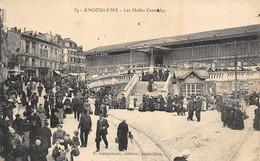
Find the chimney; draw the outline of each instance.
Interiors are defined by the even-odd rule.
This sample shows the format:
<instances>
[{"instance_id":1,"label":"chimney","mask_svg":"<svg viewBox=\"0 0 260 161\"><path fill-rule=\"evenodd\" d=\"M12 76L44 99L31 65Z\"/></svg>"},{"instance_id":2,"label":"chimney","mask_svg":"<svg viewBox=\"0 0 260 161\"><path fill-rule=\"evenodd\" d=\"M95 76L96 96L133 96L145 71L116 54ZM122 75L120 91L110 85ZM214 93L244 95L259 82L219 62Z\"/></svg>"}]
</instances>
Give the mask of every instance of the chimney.
<instances>
[{"instance_id":1,"label":"chimney","mask_svg":"<svg viewBox=\"0 0 260 161\"><path fill-rule=\"evenodd\" d=\"M24 33L26 30L26 28L24 28Z\"/></svg>"}]
</instances>

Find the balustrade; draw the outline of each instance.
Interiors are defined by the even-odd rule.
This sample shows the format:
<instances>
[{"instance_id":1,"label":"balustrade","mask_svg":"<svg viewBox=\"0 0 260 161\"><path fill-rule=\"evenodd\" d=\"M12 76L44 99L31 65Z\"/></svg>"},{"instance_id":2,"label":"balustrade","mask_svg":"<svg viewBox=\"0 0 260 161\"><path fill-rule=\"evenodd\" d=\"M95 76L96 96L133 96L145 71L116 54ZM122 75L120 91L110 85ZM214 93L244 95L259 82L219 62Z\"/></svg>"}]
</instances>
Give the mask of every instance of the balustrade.
<instances>
[{"instance_id":1,"label":"balustrade","mask_svg":"<svg viewBox=\"0 0 260 161\"><path fill-rule=\"evenodd\" d=\"M168 77L166 82L165 83L163 90L160 92L162 92L162 96L165 98L167 98L169 90L169 86L170 82L172 79L173 75L170 73Z\"/></svg>"},{"instance_id":2,"label":"balustrade","mask_svg":"<svg viewBox=\"0 0 260 161\"><path fill-rule=\"evenodd\" d=\"M128 96L136 84L139 80L139 78L138 74L134 74L134 75L131 79L130 81L129 79L129 82L122 92L124 93L125 97L129 97Z\"/></svg>"},{"instance_id":3,"label":"balustrade","mask_svg":"<svg viewBox=\"0 0 260 161\"><path fill-rule=\"evenodd\" d=\"M209 73L209 79L205 80L208 81L231 81L235 79L235 73L233 70L232 72L228 71L226 72L215 72ZM238 71L237 74L237 79L242 80L249 80L260 79L260 72L258 71Z\"/></svg>"},{"instance_id":4,"label":"balustrade","mask_svg":"<svg viewBox=\"0 0 260 161\"><path fill-rule=\"evenodd\" d=\"M89 88L93 88L103 86L117 84L129 82L129 81L132 77L134 75L119 75L115 76L111 76L105 77L98 79L93 80L89 83L88 87L89 85Z\"/></svg>"}]
</instances>

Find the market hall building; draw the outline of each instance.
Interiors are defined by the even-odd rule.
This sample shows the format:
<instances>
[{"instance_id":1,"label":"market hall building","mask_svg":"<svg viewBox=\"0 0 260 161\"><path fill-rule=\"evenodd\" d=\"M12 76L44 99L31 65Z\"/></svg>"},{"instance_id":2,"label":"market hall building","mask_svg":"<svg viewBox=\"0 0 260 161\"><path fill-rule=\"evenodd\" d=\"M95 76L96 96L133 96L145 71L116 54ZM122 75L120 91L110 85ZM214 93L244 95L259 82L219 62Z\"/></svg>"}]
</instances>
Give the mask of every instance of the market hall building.
<instances>
[{"instance_id":1,"label":"market hall building","mask_svg":"<svg viewBox=\"0 0 260 161\"><path fill-rule=\"evenodd\" d=\"M153 65L157 66L190 67L209 67L218 69L225 68L234 67L235 56L239 67L259 66L260 44L259 38L260 34L260 24L248 26L218 30L197 33L178 36L139 41L99 47L93 49L86 52L86 60L87 70L90 72L96 69L100 69L104 72L108 72L116 67L146 66Z\"/></svg>"},{"instance_id":2,"label":"market hall building","mask_svg":"<svg viewBox=\"0 0 260 161\"><path fill-rule=\"evenodd\" d=\"M109 75L113 73L119 73L123 69L137 68L162 67L187 70L187 69L200 70L202 69L210 71L210 68L213 72L217 69L225 70L234 69L235 61L237 62L238 69L252 69L260 66L260 43L259 39L260 33L260 24L254 25L232 28L196 33L178 36L139 41L106 46L101 46L85 52L86 56L86 66L88 74L99 75ZM187 91L194 91L199 90L203 91L202 94L206 94L208 88L206 84L200 85L185 85L183 81L180 85L183 86L178 88L179 93L187 93ZM200 79L205 80L209 78L214 79L221 78L211 74L212 73L205 74ZM199 72L193 72L188 74L200 76ZM190 96L193 92L188 92ZM233 87L229 89L232 91Z\"/></svg>"}]
</instances>

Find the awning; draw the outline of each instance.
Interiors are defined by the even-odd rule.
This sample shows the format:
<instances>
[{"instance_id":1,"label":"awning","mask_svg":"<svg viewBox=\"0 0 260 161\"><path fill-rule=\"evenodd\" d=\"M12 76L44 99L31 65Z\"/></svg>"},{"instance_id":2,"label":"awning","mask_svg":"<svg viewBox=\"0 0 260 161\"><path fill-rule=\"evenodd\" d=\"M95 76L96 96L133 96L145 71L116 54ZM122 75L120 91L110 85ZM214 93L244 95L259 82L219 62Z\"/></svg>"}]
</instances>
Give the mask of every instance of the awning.
<instances>
[{"instance_id":1,"label":"awning","mask_svg":"<svg viewBox=\"0 0 260 161\"><path fill-rule=\"evenodd\" d=\"M53 70L55 74L60 75L61 75L61 72L59 71Z\"/></svg>"}]
</instances>

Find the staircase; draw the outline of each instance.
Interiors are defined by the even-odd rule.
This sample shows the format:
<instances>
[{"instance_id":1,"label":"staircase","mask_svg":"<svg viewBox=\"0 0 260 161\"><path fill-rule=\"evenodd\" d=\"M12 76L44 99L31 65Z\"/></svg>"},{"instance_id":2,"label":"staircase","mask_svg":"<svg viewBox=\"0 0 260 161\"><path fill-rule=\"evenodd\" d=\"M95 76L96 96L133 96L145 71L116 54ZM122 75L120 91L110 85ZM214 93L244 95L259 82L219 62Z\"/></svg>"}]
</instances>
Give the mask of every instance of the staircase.
<instances>
[{"instance_id":1,"label":"staircase","mask_svg":"<svg viewBox=\"0 0 260 161\"><path fill-rule=\"evenodd\" d=\"M157 85L157 89L156 90L152 92L148 92L147 88L148 84L148 82L138 82L135 86L131 92L133 94L150 94L148 95L152 94L156 94L155 93L159 94L159 93L163 88L165 84L165 82L154 82L154 85Z\"/></svg>"},{"instance_id":2,"label":"staircase","mask_svg":"<svg viewBox=\"0 0 260 161\"><path fill-rule=\"evenodd\" d=\"M165 86L166 82L154 82L154 85L157 85L156 91L155 89L153 92L148 92L147 88L148 84L148 82L137 82L135 86L131 92L130 97L129 101L130 100L131 101L135 98L137 98L137 105L138 107L142 99L143 94L147 94L146 95L158 97L159 95L163 95L163 90Z\"/></svg>"},{"instance_id":3,"label":"staircase","mask_svg":"<svg viewBox=\"0 0 260 161\"><path fill-rule=\"evenodd\" d=\"M130 106L131 103L132 104L134 98L137 98L137 108L142 100L143 93L144 94L151 96L157 97L160 95L161 95L166 99L167 96L169 91L169 84L170 84L173 77L173 74L170 73L168 78L166 82L153 82L156 87L156 89L152 92L148 92L147 87L149 82L139 81L139 77L138 74L135 74L131 79L125 88L120 92L125 95Z\"/></svg>"}]
</instances>

